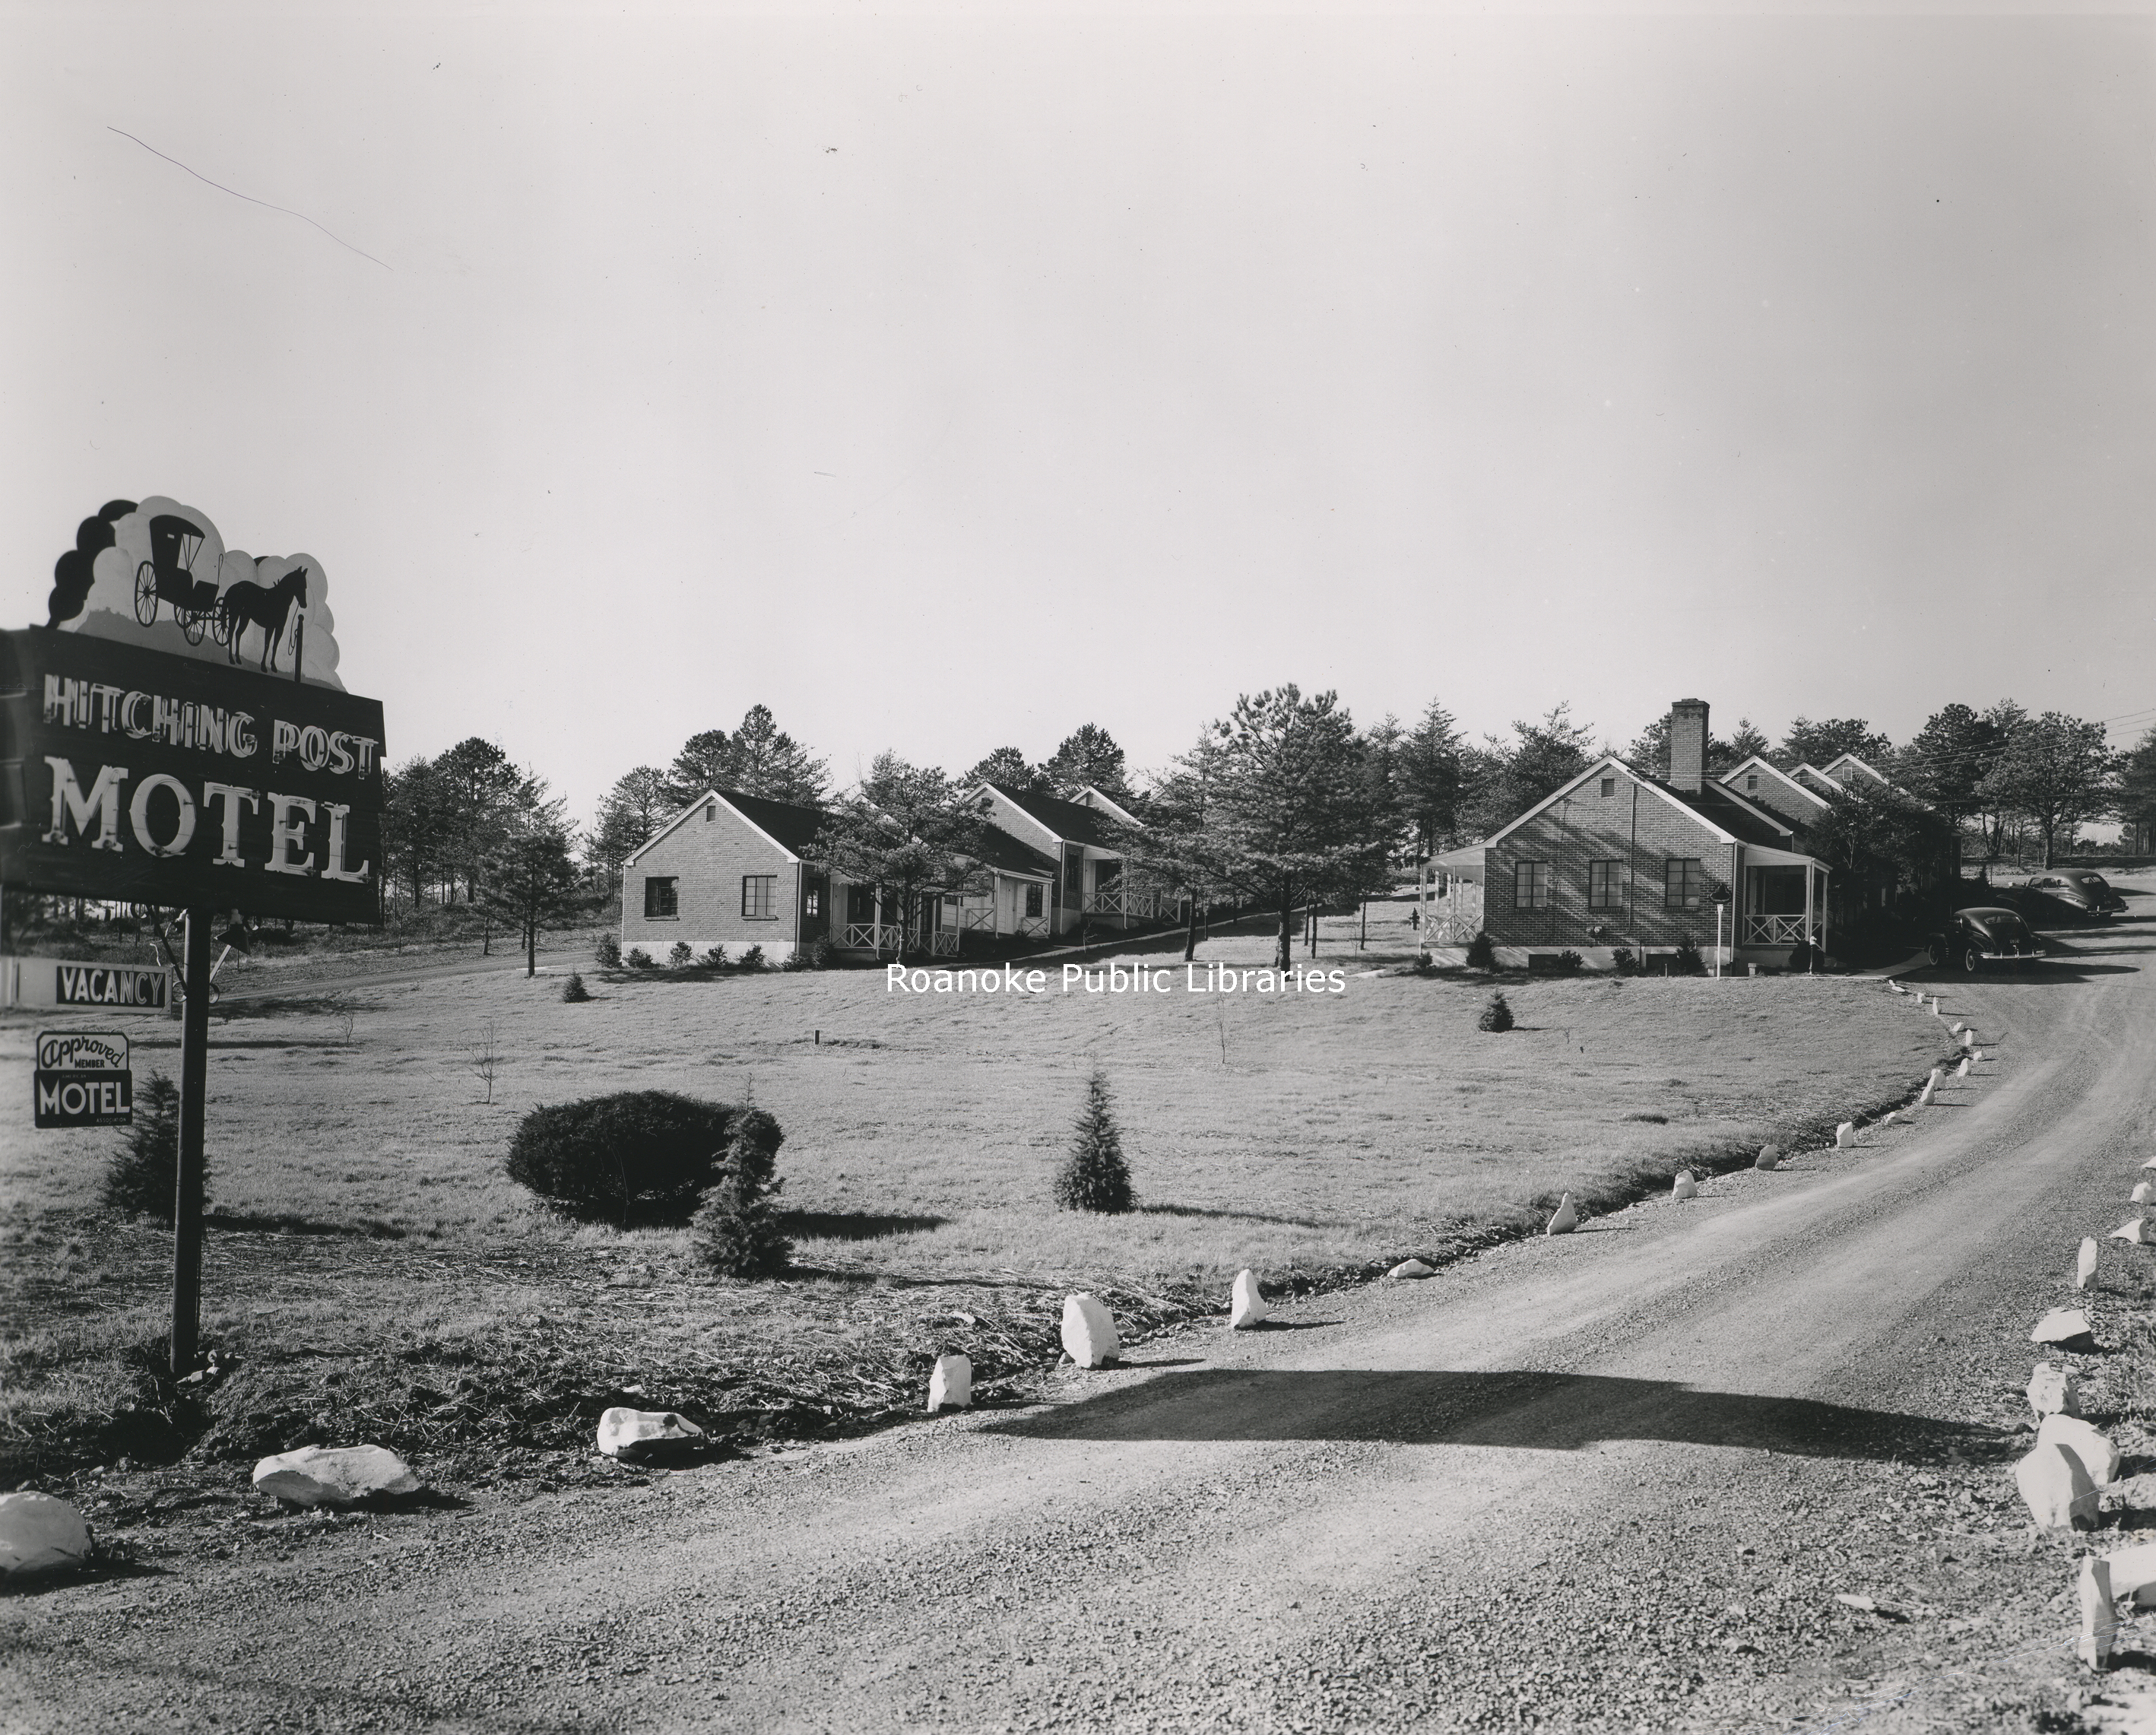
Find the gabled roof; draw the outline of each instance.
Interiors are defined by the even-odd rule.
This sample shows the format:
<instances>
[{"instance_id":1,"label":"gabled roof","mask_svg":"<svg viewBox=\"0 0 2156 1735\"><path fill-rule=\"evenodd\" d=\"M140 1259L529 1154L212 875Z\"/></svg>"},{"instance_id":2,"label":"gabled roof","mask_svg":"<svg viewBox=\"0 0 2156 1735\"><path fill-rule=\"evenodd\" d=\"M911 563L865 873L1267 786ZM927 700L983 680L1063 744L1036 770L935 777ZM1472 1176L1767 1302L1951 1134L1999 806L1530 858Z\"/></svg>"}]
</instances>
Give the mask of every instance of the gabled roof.
<instances>
[{"instance_id":1,"label":"gabled roof","mask_svg":"<svg viewBox=\"0 0 2156 1735\"><path fill-rule=\"evenodd\" d=\"M1707 783L1697 793L1661 785L1653 785L1717 829L1745 844L1780 849L1789 848L1795 842L1795 831L1785 820L1718 783Z\"/></svg>"},{"instance_id":2,"label":"gabled roof","mask_svg":"<svg viewBox=\"0 0 2156 1735\"><path fill-rule=\"evenodd\" d=\"M1021 839L991 824L983 826L978 847L966 852L972 859L993 870L1017 877L1053 881L1058 870L1054 859L1027 844Z\"/></svg>"},{"instance_id":3,"label":"gabled roof","mask_svg":"<svg viewBox=\"0 0 2156 1735\"><path fill-rule=\"evenodd\" d=\"M1118 854L1123 852L1124 843L1116 832L1114 821L1136 824L1136 818L1097 789L1089 786L1085 793L1098 803L1097 806L1033 791L1019 791L999 783L984 780L982 787L993 791L1060 841L1076 842Z\"/></svg>"},{"instance_id":4,"label":"gabled roof","mask_svg":"<svg viewBox=\"0 0 2156 1735\"><path fill-rule=\"evenodd\" d=\"M761 798L714 788L698 797L647 839L628 859L630 865L671 832L696 815L710 800L720 801L792 859L800 860L811 853L814 839L829 816L822 809Z\"/></svg>"},{"instance_id":5,"label":"gabled roof","mask_svg":"<svg viewBox=\"0 0 2156 1735\"><path fill-rule=\"evenodd\" d=\"M1818 792L1830 794L1840 794L1843 786L1827 776L1824 772L1807 762L1797 766L1790 775L1794 778L1809 779L1811 786Z\"/></svg>"},{"instance_id":6,"label":"gabled roof","mask_svg":"<svg viewBox=\"0 0 2156 1735\"><path fill-rule=\"evenodd\" d=\"M1481 847L1493 845L1596 778L1614 773L1681 811L1722 843L1737 843L1786 850L1794 839L1794 830L1785 823L1717 783L1706 784L1700 792L1683 791L1644 774L1614 756L1602 759L1496 833Z\"/></svg>"},{"instance_id":7,"label":"gabled roof","mask_svg":"<svg viewBox=\"0 0 2156 1735\"><path fill-rule=\"evenodd\" d=\"M1890 778L1852 752L1845 752L1822 768L1823 774L1833 778L1840 768L1847 767L1862 773L1883 787L1895 787Z\"/></svg>"},{"instance_id":8,"label":"gabled roof","mask_svg":"<svg viewBox=\"0 0 2156 1735\"><path fill-rule=\"evenodd\" d=\"M1613 772L1624 776L1644 789L1658 795L1717 833L1721 842L1733 842L1741 840L1712 819L1680 798L1677 792L1630 767L1614 756L1609 756L1589 767L1586 770L1495 833L1485 843L1484 848L1491 846L1563 799L1592 779Z\"/></svg>"},{"instance_id":9,"label":"gabled roof","mask_svg":"<svg viewBox=\"0 0 2156 1735\"><path fill-rule=\"evenodd\" d=\"M1754 773L1772 778L1779 784L1824 810L1827 804L1821 796L1781 770L1762 755L1754 754L1718 780L1724 786L1735 791L1738 779L1743 773Z\"/></svg>"}]
</instances>

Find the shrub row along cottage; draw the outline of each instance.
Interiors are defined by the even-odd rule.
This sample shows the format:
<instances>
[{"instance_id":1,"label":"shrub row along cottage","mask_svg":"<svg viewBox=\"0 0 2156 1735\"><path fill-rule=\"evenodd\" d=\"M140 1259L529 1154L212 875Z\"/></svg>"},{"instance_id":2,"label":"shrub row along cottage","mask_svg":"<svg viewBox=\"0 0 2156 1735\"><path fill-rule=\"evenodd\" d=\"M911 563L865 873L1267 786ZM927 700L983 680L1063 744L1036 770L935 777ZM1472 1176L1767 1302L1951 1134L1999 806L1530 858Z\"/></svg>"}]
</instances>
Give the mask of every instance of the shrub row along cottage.
<instances>
[{"instance_id":1,"label":"shrub row along cottage","mask_svg":"<svg viewBox=\"0 0 2156 1735\"><path fill-rule=\"evenodd\" d=\"M1046 940L1087 923L1116 927L1175 914L1152 895L1128 889L1113 825L1135 824L1132 814L1094 788L1070 800L988 783L968 793L988 822L966 890L925 891L909 911L896 908L895 896L835 874L816 860L815 839L829 817L822 809L713 788L685 808L629 857L624 876L622 945L661 958L683 941L698 953L722 944L734 955L754 944L773 964L787 962L798 947L820 937L839 952L868 955L897 952L901 938L929 954L957 955L965 933Z\"/></svg>"},{"instance_id":2,"label":"shrub row along cottage","mask_svg":"<svg viewBox=\"0 0 2156 1735\"><path fill-rule=\"evenodd\" d=\"M1670 770L1666 779L1651 777L1613 757L1603 759L1487 839L1437 858L1453 877L1452 914L1440 937L1463 945L1478 928L1488 933L1503 965L1524 968L1570 949L1594 968L1612 968L1620 947L1643 958L1691 941L1707 959L1715 956L1719 924L1722 962L1784 965L1799 945L1825 946L1829 933L1830 868L1809 850L1808 832L1829 812L1829 796L1863 781L1885 787L1889 780L1853 755L1785 773L1756 755L1715 780L1707 777L1708 705L1693 698L1674 704L1669 722Z\"/></svg>"}]
</instances>

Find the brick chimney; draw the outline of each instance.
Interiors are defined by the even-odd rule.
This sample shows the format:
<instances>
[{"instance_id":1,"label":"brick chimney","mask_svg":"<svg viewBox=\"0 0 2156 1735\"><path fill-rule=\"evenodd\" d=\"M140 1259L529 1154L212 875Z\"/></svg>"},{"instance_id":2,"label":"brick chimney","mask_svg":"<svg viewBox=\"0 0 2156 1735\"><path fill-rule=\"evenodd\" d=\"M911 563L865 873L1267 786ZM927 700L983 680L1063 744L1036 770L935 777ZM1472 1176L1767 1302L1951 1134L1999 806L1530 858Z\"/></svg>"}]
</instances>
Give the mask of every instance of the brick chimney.
<instances>
[{"instance_id":1,"label":"brick chimney","mask_svg":"<svg viewBox=\"0 0 2156 1735\"><path fill-rule=\"evenodd\" d=\"M1685 698L1673 703L1669 721L1670 784L1678 790L1697 793L1702 789L1705 778L1709 707L1705 701Z\"/></svg>"}]
</instances>

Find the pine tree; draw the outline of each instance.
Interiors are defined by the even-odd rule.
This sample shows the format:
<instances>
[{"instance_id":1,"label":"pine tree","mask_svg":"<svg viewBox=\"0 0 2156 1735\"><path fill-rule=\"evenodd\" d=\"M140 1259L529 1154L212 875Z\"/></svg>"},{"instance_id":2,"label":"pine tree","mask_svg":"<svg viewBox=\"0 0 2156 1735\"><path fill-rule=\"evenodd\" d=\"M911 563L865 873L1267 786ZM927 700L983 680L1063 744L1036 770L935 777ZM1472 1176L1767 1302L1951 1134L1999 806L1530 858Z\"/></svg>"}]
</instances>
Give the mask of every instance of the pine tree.
<instances>
[{"instance_id":1,"label":"pine tree","mask_svg":"<svg viewBox=\"0 0 2156 1735\"><path fill-rule=\"evenodd\" d=\"M1071 1151L1056 1180L1057 1203L1064 1209L1114 1214L1129 1211L1133 1206L1132 1188L1105 1073L1096 1067L1089 1078L1085 1104L1075 1126Z\"/></svg>"},{"instance_id":2,"label":"pine tree","mask_svg":"<svg viewBox=\"0 0 2156 1735\"><path fill-rule=\"evenodd\" d=\"M699 1252L706 1265L721 1275L745 1278L778 1276L788 1268L792 1242L780 1229L776 1199L784 1183L775 1177L775 1158L783 1137L774 1118L762 1110L742 1109L735 1123L716 1182L696 1214L692 1226Z\"/></svg>"},{"instance_id":3,"label":"pine tree","mask_svg":"<svg viewBox=\"0 0 2156 1735\"><path fill-rule=\"evenodd\" d=\"M1515 1022L1513 1014L1502 991L1494 992L1478 1018L1478 1029L1487 1033L1502 1033L1513 1029Z\"/></svg>"},{"instance_id":4,"label":"pine tree","mask_svg":"<svg viewBox=\"0 0 2156 1735\"><path fill-rule=\"evenodd\" d=\"M102 1185L103 1203L108 1209L123 1214L148 1215L168 1225L173 1221L179 1142L179 1094L176 1084L161 1074L153 1072L135 1097L133 1120L122 1144L109 1160Z\"/></svg>"}]
</instances>

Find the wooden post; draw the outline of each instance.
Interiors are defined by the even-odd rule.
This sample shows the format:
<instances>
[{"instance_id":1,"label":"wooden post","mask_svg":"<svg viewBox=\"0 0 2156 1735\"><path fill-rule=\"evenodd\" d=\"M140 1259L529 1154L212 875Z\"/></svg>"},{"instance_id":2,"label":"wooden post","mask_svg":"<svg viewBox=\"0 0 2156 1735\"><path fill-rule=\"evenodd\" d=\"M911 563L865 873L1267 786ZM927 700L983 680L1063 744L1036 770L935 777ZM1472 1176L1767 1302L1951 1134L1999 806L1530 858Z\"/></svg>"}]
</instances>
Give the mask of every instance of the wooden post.
<instances>
[{"instance_id":1,"label":"wooden post","mask_svg":"<svg viewBox=\"0 0 2156 1735\"><path fill-rule=\"evenodd\" d=\"M210 988L213 911L196 907L187 911L184 959L185 986L180 1073L178 1155L176 1178L170 1368L176 1378L192 1371L199 1332L204 1183L204 1144L208 1016Z\"/></svg>"}]
</instances>

